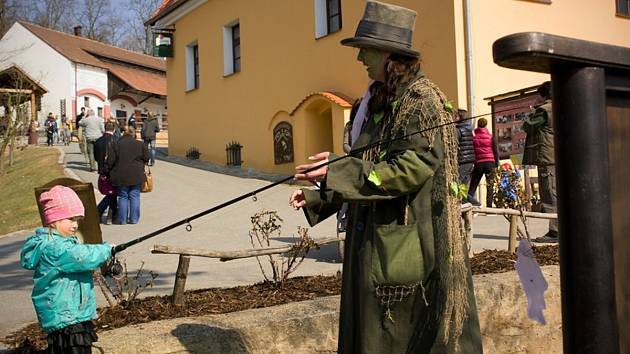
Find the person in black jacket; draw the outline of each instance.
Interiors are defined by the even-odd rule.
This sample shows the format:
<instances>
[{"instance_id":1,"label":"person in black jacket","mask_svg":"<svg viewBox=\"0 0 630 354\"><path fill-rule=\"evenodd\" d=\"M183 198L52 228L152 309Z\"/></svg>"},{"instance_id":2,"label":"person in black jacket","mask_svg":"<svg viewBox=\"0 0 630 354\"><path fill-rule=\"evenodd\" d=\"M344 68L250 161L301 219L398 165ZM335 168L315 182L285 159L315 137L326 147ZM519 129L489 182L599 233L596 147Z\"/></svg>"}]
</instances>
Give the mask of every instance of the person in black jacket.
<instances>
[{"instance_id":1,"label":"person in black jacket","mask_svg":"<svg viewBox=\"0 0 630 354\"><path fill-rule=\"evenodd\" d=\"M474 167L475 153L474 155L473 134L471 120L462 120L468 118L468 112L462 109L458 109L458 122L456 125L457 136L459 145L458 152L458 158L460 182L465 185L468 185Z\"/></svg>"},{"instance_id":2,"label":"person in black jacket","mask_svg":"<svg viewBox=\"0 0 630 354\"><path fill-rule=\"evenodd\" d=\"M136 129L128 125L123 135L114 147L113 153L107 155L107 165L110 169L110 178L113 185L118 187L118 201L117 224L134 224L138 223L140 215L140 191L144 178L144 166L149 160L149 155L146 146L140 141L136 140Z\"/></svg>"},{"instance_id":3,"label":"person in black jacket","mask_svg":"<svg viewBox=\"0 0 630 354\"><path fill-rule=\"evenodd\" d=\"M114 146L116 140L114 136L115 126L113 122L109 121L105 123L105 131L102 137L96 140L94 144L94 156L98 166L99 182L99 191L105 195L97 207L100 217L100 222L106 225L109 221L114 222L117 208L117 189L111 185L108 167L106 163L107 156L113 152ZM108 210L107 214L104 213Z\"/></svg>"}]
</instances>

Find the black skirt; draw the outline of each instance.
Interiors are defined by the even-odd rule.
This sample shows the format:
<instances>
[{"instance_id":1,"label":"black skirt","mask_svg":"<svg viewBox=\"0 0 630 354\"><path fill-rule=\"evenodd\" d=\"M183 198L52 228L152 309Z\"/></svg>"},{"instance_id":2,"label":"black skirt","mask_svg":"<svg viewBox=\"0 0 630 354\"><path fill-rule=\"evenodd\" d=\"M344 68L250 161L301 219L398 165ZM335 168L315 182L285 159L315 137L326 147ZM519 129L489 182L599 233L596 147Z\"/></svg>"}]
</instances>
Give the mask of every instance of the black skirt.
<instances>
[{"instance_id":1,"label":"black skirt","mask_svg":"<svg viewBox=\"0 0 630 354\"><path fill-rule=\"evenodd\" d=\"M48 346L46 353L51 354L79 354L92 353L91 347L93 342L97 342L98 338L95 331L95 327L91 320L68 326L48 334L47 338Z\"/></svg>"}]
</instances>

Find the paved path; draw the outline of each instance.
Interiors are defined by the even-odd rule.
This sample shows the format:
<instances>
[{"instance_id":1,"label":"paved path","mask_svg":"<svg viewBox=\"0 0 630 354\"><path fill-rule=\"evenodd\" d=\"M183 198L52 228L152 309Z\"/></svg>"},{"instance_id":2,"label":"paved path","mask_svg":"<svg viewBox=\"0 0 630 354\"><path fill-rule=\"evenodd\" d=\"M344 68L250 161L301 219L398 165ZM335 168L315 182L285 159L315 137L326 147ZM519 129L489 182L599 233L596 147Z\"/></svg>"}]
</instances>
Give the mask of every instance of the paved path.
<instances>
[{"instance_id":1,"label":"paved path","mask_svg":"<svg viewBox=\"0 0 630 354\"><path fill-rule=\"evenodd\" d=\"M145 262L144 268L159 274L152 289L147 289L143 295L170 294L179 257L172 255L152 255L149 250L153 244L161 244L219 250L237 250L250 248L248 233L251 226L249 217L262 210L277 210L284 221L282 236L273 241L278 246L291 241L290 236L295 233L298 225L307 226L302 213L293 211L288 205L288 198L295 186L281 185L260 194L256 202L248 199L192 222L193 229L188 233L184 227L178 227L152 239L129 248L121 254L131 272L136 270ZM141 221L135 225L102 225L104 239L117 245L146 234L270 183L262 180L236 177L169 162L162 159L152 168L154 179L154 191L141 196ZM20 247L30 231L0 237L0 319L0 337L36 319L30 298L32 284L31 273L20 268L18 263ZM259 266L255 259L246 259L227 262L197 257L191 259L186 288L226 287L256 283L263 280ZM473 222L475 237L472 247L477 251L484 249L506 249L508 224L502 216L477 216ZM335 244L311 251L295 275L335 274L341 268ZM77 144L73 143L68 147L63 147L67 168L81 179L96 185L97 174L88 172ZM312 238L334 236L335 224L332 218L308 231ZM530 227L533 236L545 233L545 221L532 219ZM106 303L97 288L99 306ZM96 192L97 201L102 197ZM170 159L182 163L181 159Z\"/></svg>"}]
</instances>

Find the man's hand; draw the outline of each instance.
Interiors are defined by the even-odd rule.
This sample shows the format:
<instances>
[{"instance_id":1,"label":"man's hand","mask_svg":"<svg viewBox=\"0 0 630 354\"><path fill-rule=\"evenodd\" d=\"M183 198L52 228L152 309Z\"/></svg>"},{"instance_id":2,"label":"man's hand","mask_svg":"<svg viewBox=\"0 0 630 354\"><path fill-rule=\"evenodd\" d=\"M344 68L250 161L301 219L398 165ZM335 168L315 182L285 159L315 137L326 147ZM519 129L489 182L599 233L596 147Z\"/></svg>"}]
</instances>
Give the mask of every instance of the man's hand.
<instances>
[{"instance_id":1,"label":"man's hand","mask_svg":"<svg viewBox=\"0 0 630 354\"><path fill-rule=\"evenodd\" d=\"M306 205L305 195L304 194L302 190L301 189L293 192L290 198L289 205L292 207L296 210L298 210Z\"/></svg>"},{"instance_id":2,"label":"man's hand","mask_svg":"<svg viewBox=\"0 0 630 354\"><path fill-rule=\"evenodd\" d=\"M319 182L324 180L326 176L328 169L327 165L309 172L307 173L303 172L318 166L327 163L329 158L330 152L321 152L317 154L309 157L309 161L310 160L315 162L308 164L300 165L296 167L296 173L294 176L294 180L304 180L312 182Z\"/></svg>"}]
</instances>

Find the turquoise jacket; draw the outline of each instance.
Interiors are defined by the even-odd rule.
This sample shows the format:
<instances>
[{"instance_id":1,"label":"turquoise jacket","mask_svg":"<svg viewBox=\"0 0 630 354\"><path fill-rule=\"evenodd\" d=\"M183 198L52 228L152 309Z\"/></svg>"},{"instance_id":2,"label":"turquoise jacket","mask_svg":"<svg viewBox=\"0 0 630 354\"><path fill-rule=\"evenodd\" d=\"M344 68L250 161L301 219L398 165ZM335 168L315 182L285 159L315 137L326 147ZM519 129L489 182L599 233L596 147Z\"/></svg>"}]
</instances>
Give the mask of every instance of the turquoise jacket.
<instances>
[{"instance_id":1,"label":"turquoise jacket","mask_svg":"<svg viewBox=\"0 0 630 354\"><path fill-rule=\"evenodd\" d=\"M22 248L20 259L21 266L30 270L34 270L32 300L42 329L48 333L78 323L91 320L96 317L96 305L93 287L92 271L98 267L111 256L111 245L107 244L88 245L79 243L76 237L63 237L54 229L38 228L33 236L29 237Z\"/></svg>"}]
</instances>

